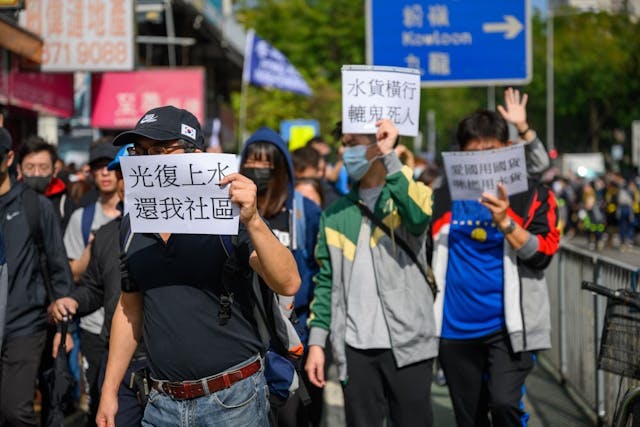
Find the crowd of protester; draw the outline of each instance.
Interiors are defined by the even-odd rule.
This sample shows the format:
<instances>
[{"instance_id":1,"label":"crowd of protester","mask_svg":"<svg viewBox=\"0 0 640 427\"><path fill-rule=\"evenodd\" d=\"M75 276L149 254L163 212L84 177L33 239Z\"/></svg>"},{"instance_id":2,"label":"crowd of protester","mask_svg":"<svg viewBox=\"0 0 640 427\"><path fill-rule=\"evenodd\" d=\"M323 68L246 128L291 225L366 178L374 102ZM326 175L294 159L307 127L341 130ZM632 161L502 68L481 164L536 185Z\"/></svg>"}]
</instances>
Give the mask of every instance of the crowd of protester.
<instances>
[{"instance_id":1,"label":"crowd of protester","mask_svg":"<svg viewBox=\"0 0 640 427\"><path fill-rule=\"evenodd\" d=\"M336 364L343 384L348 425L372 425L386 417L396 425L434 425L429 404L433 362L439 352L437 383L448 382L458 425L466 426L490 416L495 425L518 425L526 420L519 388L532 368L535 351L550 347L548 318L532 316L529 309L546 307L546 288L542 279L531 284L545 290L528 295L525 303L516 300L503 270L517 277L535 277L531 270L543 270L557 249L558 235L586 234L593 249L609 244L624 250L633 247L640 217L640 194L636 179L612 173L590 179L559 175L550 165L541 141L526 122L526 97L509 88L499 112L479 111L460 122L456 143L460 150L473 151L499 148L510 144L509 125L526 146L527 168L538 205L527 210L529 198L507 195L502 187L497 195L484 194L480 201L451 201L442 169L433 159L416 155L399 140L394 125L382 120L375 135L342 134L340 122L329 140L318 136L291 153L278 133L264 127L249 137L239 158L240 175L227 180L241 209L242 245L259 252L257 264L244 254L269 288L296 295L278 297L283 310L294 313L300 322L297 331L304 347L305 383L313 402L310 406L291 398L270 419L271 425L321 425L322 395L327 364ZM99 139L91 145L87 165L65 165L54 146L35 136L13 143L6 131L0 135L7 192L0 194L0 206L7 194L35 192L55 229L45 235L50 268L54 260L65 262L54 269L54 290L41 283L31 331L16 332L21 320L10 294L7 310L0 380L1 425L37 425L33 396L44 420L50 408L41 372L52 365L58 347L56 323L73 317L67 347L76 389L65 406L67 414L80 408L87 414L87 425L106 425L116 417L116 425L139 425L143 416L134 393L122 398L117 386L133 368L147 363L147 352L172 356L145 326L144 341L140 338L143 298L156 285L145 283L154 273L136 257L122 268L116 235L122 226L123 182L119 164L121 156L205 151L200 126L188 112L162 107L146 114L178 129L168 140L152 133L155 120L141 120L135 129L112 139ZM482 285L490 288L492 299L483 302L483 316L457 308L486 297ZM24 353L6 351L25 336L38 338L25 347L34 357L22 360ZM7 378L24 384L20 394L9 400ZM255 218L267 221L276 239L267 242ZM175 398L159 381L151 400ZM278 273L269 271L267 252L280 253ZM297 285L283 276L294 261L299 274ZM131 247L154 245L152 239L136 235ZM419 264L433 265L436 289ZM211 241L185 237L186 242L211 249ZM467 273L479 276L476 286L462 287ZM513 368L509 374L494 368L493 358ZM126 351L111 346L122 341L124 325L127 329ZM153 302L144 301L145 316L155 315ZM19 274L36 277L40 268L34 265ZM389 232L367 215L382 215ZM184 119L195 137L184 142ZM180 383L190 369L176 370L178 379L168 384ZM467 231L466 222L492 225ZM7 376L7 366L21 366L15 376ZM282 257L281 245L291 250L292 258ZM256 361L250 358L241 368L253 368ZM132 402L132 412L123 418L127 402ZM257 345L253 338L242 343L245 348ZM9 266L9 280L15 280L15 267ZM205 304L194 294L189 303ZM266 421L258 416L252 422L263 426ZM4 235L5 248L16 248ZM170 266L157 265L171 277ZM173 375L167 367L153 371ZM39 391L30 379L39 377ZM240 336L247 331L234 328L233 333ZM29 248L31 258L40 249ZM166 246L170 236L160 235ZM503 250L511 262L502 260ZM175 410L168 404L162 411Z\"/></svg>"}]
</instances>

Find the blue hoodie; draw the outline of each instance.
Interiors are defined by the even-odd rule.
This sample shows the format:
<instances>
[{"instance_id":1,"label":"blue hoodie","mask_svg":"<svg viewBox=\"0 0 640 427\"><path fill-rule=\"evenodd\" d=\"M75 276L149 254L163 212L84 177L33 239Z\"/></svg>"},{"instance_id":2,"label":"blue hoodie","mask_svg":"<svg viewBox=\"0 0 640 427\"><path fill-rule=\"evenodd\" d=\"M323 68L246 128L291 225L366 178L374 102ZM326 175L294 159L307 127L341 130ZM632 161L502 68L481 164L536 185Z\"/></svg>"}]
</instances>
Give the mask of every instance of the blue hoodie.
<instances>
[{"instance_id":1,"label":"blue hoodie","mask_svg":"<svg viewBox=\"0 0 640 427\"><path fill-rule=\"evenodd\" d=\"M255 143L264 142L273 144L284 157L287 167L287 173L289 178L288 195L285 206L289 214L289 231L291 238L291 249L297 264L298 270L301 277L301 286L295 297L295 310L299 320L297 327L302 342L306 345L308 330L306 326L309 312L309 305L313 297L313 276L318 272L318 266L315 260L314 251L317 238L321 209L313 202L294 190L295 184L292 161L287 145L278 133L267 127L261 127L248 138L241 154L241 166L245 163L248 147Z\"/></svg>"}]
</instances>

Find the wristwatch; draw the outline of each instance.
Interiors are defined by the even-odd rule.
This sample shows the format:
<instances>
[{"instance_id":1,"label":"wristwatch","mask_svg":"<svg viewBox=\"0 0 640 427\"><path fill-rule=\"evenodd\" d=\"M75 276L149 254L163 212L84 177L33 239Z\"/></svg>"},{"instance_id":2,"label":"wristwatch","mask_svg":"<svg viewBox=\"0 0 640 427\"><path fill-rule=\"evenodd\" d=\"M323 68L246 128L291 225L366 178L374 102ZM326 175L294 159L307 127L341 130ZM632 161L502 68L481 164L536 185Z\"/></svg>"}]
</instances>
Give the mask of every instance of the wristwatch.
<instances>
[{"instance_id":1,"label":"wristwatch","mask_svg":"<svg viewBox=\"0 0 640 427\"><path fill-rule=\"evenodd\" d=\"M512 233L516 228L516 224L514 220L511 218L510 217L508 226L503 229L501 229L502 233L505 235Z\"/></svg>"}]
</instances>

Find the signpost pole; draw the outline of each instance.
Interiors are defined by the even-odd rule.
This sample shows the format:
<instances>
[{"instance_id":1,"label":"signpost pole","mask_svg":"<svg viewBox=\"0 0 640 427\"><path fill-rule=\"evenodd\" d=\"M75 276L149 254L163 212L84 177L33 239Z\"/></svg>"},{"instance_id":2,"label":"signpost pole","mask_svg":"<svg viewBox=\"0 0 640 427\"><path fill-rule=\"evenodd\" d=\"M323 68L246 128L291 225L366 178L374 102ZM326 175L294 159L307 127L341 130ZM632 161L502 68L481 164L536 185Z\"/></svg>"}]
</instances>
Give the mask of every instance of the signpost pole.
<instances>
[{"instance_id":1,"label":"signpost pole","mask_svg":"<svg viewBox=\"0 0 640 427\"><path fill-rule=\"evenodd\" d=\"M495 111L496 107L495 98L495 86L488 86L487 89L487 109L491 111Z\"/></svg>"},{"instance_id":2,"label":"signpost pole","mask_svg":"<svg viewBox=\"0 0 640 427\"><path fill-rule=\"evenodd\" d=\"M546 87L547 97L547 118L547 132L546 141L548 150L552 150L555 148L554 139L554 33L553 0L548 0L547 31L547 58L546 75L547 83Z\"/></svg>"},{"instance_id":3,"label":"signpost pole","mask_svg":"<svg viewBox=\"0 0 640 427\"><path fill-rule=\"evenodd\" d=\"M248 82L243 81L241 88L240 108L239 117L239 126L237 138L238 138L238 154L240 154L242 150L242 146L244 141L244 137L246 124L247 106L247 102Z\"/></svg>"}]
</instances>

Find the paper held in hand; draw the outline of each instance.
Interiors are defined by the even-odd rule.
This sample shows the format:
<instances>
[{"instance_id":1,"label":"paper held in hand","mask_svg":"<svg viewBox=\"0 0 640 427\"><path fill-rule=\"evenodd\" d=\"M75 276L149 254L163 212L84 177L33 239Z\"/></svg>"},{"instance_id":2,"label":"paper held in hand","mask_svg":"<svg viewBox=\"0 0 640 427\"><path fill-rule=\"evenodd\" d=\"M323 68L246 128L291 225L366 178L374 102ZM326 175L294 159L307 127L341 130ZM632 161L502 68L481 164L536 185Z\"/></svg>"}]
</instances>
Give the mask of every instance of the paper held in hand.
<instances>
[{"instance_id":1,"label":"paper held in hand","mask_svg":"<svg viewBox=\"0 0 640 427\"><path fill-rule=\"evenodd\" d=\"M502 182L505 187L508 196L528 191L526 163L523 145L520 144L494 150L474 151L444 152L442 153L447 180L452 200L477 200L484 191L497 194L497 183Z\"/></svg>"},{"instance_id":2,"label":"paper held in hand","mask_svg":"<svg viewBox=\"0 0 640 427\"><path fill-rule=\"evenodd\" d=\"M130 215L132 232L137 233L221 234L226 235L238 235L239 217L239 206L230 203L228 185L222 189L218 184L221 179L237 171L237 163L236 156L232 154L192 153L188 154L154 155L124 157L120 158L125 186L125 209Z\"/></svg>"},{"instance_id":3,"label":"paper held in hand","mask_svg":"<svg viewBox=\"0 0 640 427\"><path fill-rule=\"evenodd\" d=\"M418 70L409 68L355 65L343 65L342 70L342 133L367 134L376 134L375 123L382 119L390 119L398 129L400 135L411 136L417 136L419 124L420 92L420 74Z\"/></svg>"}]
</instances>

